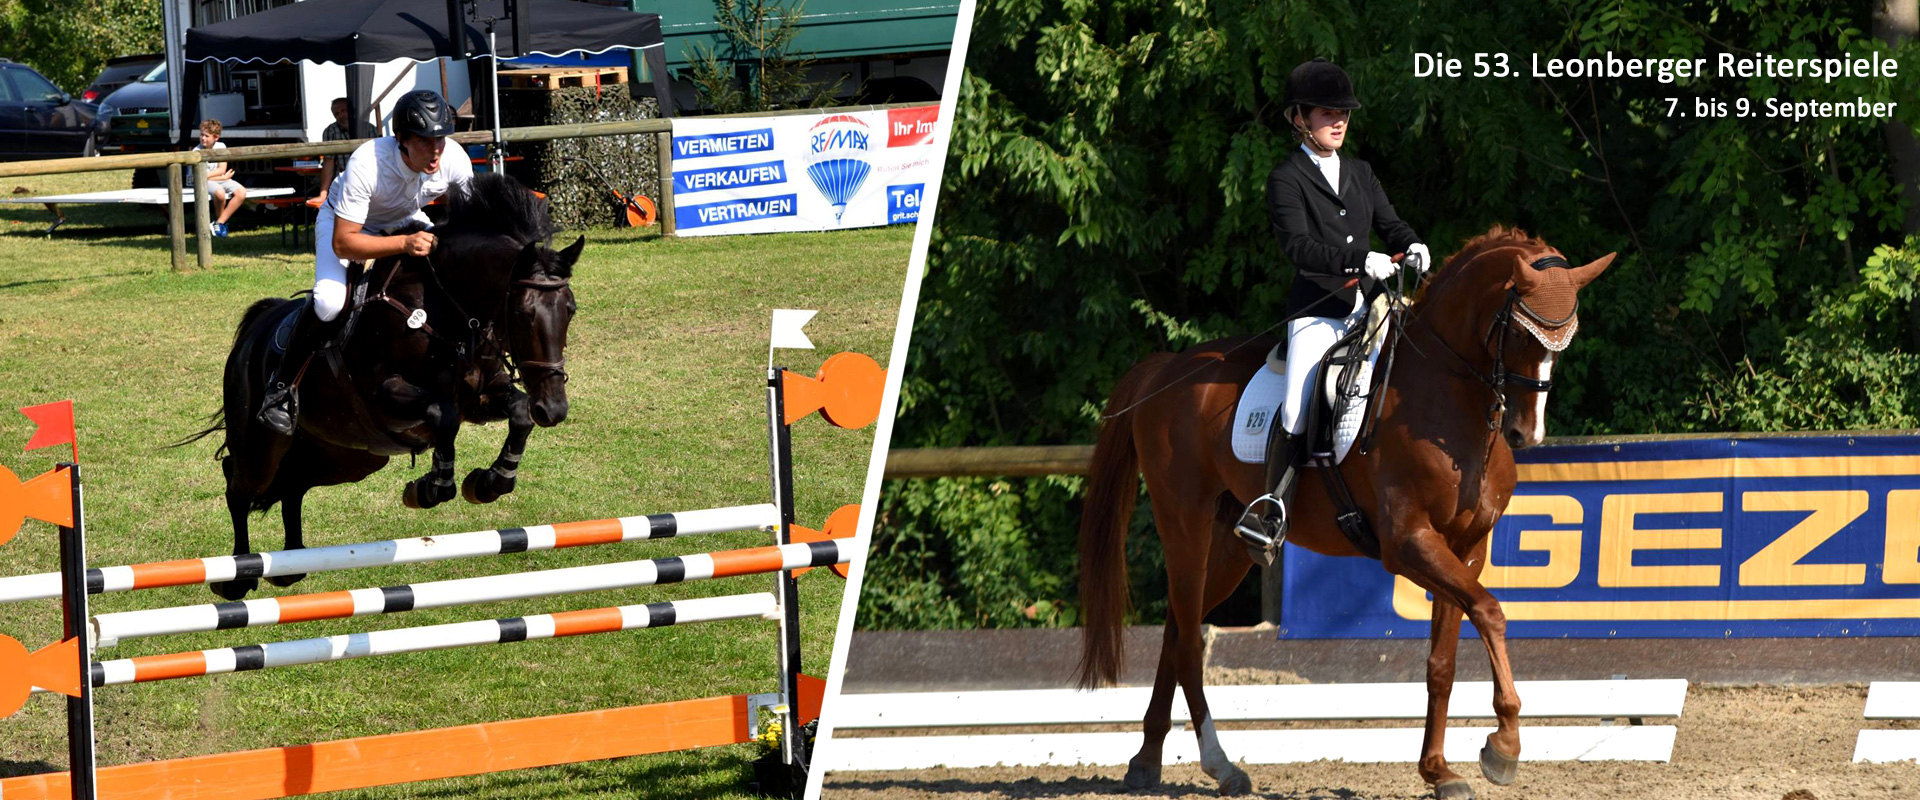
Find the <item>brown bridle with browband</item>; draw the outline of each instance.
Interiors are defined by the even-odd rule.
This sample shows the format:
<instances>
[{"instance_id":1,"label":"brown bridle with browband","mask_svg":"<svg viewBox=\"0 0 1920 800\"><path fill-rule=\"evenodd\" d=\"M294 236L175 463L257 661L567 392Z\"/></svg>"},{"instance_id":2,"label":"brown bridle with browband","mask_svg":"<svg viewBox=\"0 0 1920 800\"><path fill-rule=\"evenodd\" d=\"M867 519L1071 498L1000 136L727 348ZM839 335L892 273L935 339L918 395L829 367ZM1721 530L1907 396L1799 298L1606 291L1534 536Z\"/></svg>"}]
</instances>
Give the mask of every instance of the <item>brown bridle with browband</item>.
<instances>
[{"instance_id":1,"label":"brown bridle with browband","mask_svg":"<svg viewBox=\"0 0 1920 800\"><path fill-rule=\"evenodd\" d=\"M1566 316L1559 319L1548 318L1527 304L1516 289L1508 288L1505 302L1490 323L1483 345L1498 339L1491 371L1483 372L1455 350L1428 324L1425 328L1429 335L1466 370L1466 374L1486 385L1495 397L1487 412L1489 430L1497 430L1507 407L1507 386L1518 386L1524 390L1545 393L1552 389L1552 379L1542 380L1510 371L1505 362L1506 341L1516 321L1550 351L1559 352L1568 346L1577 327L1578 296ZM1560 254L1548 253L1533 260L1530 265L1534 270L1571 269L1570 263ZM1559 342L1553 342L1542 328L1558 333L1570 324L1573 328L1564 332ZM1421 319L1423 315L1414 315L1408 326Z\"/></svg>"}]
</instances>

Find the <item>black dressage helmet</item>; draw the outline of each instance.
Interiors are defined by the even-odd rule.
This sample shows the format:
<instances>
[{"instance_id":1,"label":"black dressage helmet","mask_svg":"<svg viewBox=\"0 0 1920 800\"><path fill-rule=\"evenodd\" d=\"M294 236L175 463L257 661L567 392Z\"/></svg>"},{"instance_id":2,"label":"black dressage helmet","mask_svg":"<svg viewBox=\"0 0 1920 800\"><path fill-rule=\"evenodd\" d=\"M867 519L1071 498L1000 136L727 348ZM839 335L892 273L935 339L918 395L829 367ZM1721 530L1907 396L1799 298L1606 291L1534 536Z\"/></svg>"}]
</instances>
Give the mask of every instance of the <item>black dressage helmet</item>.
<instances>
[{"instance_id":1,"label":"black dressage helmet","mask_svg":"<svg viewBox=\"0 0 1920 800\"><path fill-rule=\"evenodd\" d=\"M1355 95L1352 81L1347 72L1324 57L1317 57L1296 67L1288 76L1284 89L1283 107L1305 106L1342 110L1354 110L1362 107Z\"/></svg>"},{"instance_id":2,"label":"black dressage helmet","mask_svg":"<svg viewBox=\"0 0 1920 800\"><path fill-rule=\"evenodd\" d=\"M393 114L393 124L396 134L405 133L429 138L450 136L454 131L453 115L448 105L437 92L430 90L419 90L405 95L398 101Z\"/></svg>"}]
</instances>

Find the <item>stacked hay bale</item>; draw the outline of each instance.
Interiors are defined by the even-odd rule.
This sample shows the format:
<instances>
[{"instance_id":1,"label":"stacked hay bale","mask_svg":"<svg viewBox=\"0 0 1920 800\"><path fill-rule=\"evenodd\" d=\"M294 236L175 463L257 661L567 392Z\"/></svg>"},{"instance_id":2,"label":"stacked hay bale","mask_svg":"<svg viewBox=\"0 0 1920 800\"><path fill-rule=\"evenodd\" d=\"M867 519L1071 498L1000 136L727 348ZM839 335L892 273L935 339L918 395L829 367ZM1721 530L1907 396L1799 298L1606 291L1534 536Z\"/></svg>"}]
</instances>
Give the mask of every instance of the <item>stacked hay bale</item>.
<instances>
[{"instance_id":1,"label":"stacked hay bale","mask_svg":"<svg viewBox=\"0 0 1920 800\"><path fill-rule=\"evenodd\" d=\"M625 226L625 216L612 190L628 195L638 194L657 201L660 196L656 137L648 133L511 144L508 153L526 160L508 165L508 172L531 187L547 193L554 222L563 229ZM500 90L503 126L512 127L633 120L658 117L658 101L651 97L633 99L625 83L601 86Z\"/></svg>"}]
</instances>

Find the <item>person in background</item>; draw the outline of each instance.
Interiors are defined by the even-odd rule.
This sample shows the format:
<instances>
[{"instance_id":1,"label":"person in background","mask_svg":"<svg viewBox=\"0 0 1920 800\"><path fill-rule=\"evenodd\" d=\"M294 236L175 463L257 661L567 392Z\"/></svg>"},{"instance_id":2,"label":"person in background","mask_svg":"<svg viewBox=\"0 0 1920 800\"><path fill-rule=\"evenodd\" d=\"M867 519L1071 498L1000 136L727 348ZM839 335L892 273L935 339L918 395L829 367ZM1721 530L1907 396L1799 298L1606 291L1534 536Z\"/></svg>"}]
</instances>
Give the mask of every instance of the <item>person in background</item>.
<instances>
[{"instance_id":1,"label":"person in background","mask_svg":"<svg viewBox=\"0 0 1920 800\"><path fill-rule=\"evenodd\" d=\"M205 189L217 215L217 221L213 222L211 232L215 237L224 238L228 236L228 222L244 201L247 189L234 180L234 173L229 163L221 162L209 162L207 166L207 187L196 187ZM200 140L193 150L212 150L225 149L226 145L219 140L223 130L221 122L216 119L206 119L200 125Z\"/></svg>"},{"instance_id":2,"label":"person in background","mask_svg":"<svg viewBox=\"0 0 1920 800\"><path fill-rule=\"evenodd\" d=\"M331 111L334 121L325 128L322 135L323 142L343 141L353 139L351 119L352 115L350 103L345 96L332 100ZM349 154L322 157L321 175L316 198L308 204L317 208L323 202L330 189L333 179L343 171Z\"/></svg>"}]
</instances>

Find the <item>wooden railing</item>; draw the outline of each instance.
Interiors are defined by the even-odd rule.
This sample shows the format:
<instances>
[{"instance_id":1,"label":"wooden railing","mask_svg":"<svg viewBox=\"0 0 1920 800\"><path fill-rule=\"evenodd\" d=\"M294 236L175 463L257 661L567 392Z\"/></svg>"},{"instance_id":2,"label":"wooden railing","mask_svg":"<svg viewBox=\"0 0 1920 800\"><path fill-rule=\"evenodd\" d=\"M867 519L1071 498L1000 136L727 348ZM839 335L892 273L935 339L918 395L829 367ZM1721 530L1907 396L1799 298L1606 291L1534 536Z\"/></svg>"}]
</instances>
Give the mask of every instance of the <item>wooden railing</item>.
<instances>
[{"instance_id":1,"label":"wooden railing","mask_svg":"<svg viewBox=\"0 0 1920 800\"><path fill-rule=\"evenodd\" d=\"M355 139L316 143L287 143L224 148L213 154L200 150L174 151L0 163L0 178L135 169L162 168L168 173L168 213L173 269L187 269L183 175L175 166L186 166L194 170L196 186L205 186L206 163L302 158L348 154L369 139ZM502 143L530 142L618 135L654 134L657 138L660 196L657 203L663 236L675 235L671 171L672 118L634 120L508 128L501 131ZM198 266L207 267L211 259L209 212L205 192L195 192L194 213ZM928 103L898 103L892 104L785 110L709 117L702 118L764 117L833 112L853 112L924 106ZM474 131L455 134L448 138L462 145L494 143L493 131Z\"/></svg>"}]
</instances>

